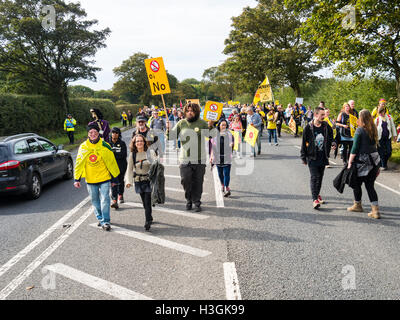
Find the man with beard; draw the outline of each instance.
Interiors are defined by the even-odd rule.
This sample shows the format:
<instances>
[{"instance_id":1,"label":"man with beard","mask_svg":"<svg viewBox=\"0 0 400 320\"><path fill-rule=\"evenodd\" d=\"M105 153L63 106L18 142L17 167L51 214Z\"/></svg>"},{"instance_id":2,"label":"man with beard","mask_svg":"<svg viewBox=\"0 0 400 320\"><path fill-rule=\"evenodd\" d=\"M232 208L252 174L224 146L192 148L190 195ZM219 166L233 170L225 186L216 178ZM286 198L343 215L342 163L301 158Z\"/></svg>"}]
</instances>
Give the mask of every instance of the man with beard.
<instances>
[{"instance_id":1,"label":"man with beard","mask_svg":"<svg viewBox=\"0 0 400 320\"><path fill-rule=\"evenodd\" d=\"M179 157L180 166L181 183L185 192L186 206L187 211L191 210L194 202L195 208L195 212L201 212L201 198L203 190L203 184L206 165L206 160L207 152L205 146L205 138L209 136L209 127L207 122L199 118L200 114L200 105L193 103L189 103L184 106L183 112L185 118L181 120L171 129L171 125L169 121L167 123L167 140L173 140L179 137L182 145ZM202 134L202 130L206 130L206 132Z\"/></svg>"},{"instance_id":2,"label":"man with beard","mask_svg":"<svg viewBox=\"0 0 400 320\"><path fill-rule=\"evenodd\" d=\"M158 141L158 137L154 133L146 124L147 120L144 116L138 116L136 119L136 128L134 128L132 134L132 138L137 134L141 134L146 140L148 143L149 147L152 145L157 146L157 144L154 144ZM158 154L156 148L153 147L152 149Z\"/></svg>"}]
</instances>

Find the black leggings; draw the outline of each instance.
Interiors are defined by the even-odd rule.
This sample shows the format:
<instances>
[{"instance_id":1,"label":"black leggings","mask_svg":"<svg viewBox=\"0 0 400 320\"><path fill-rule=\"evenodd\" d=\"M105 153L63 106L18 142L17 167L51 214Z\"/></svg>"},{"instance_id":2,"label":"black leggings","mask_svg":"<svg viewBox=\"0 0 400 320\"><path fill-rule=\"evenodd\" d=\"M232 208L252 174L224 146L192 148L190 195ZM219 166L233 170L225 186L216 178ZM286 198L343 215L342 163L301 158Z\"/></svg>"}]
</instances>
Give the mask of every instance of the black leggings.
<instances>
[{"instance_id":1,"label":"black leggings","mask_svg":"<svg viewBox=\"0 0 400 320\"><path fill-rule=\"evenodd\" d=\"M373 169L372 169L368 175L364 177L358 177L357 180L358 184L357 185L353 190L355 201L360 202L362 198L362 190L361 186L363 182L364 183L371 203L378 202L378 196L374 187L375 179L376 181L377 173L379 168L377 167Z\"/></svg>"},{"instance_id":2,"label":"black leggings","mask_svg":"<svg viewBox=\"0 0 400 320\"><path fill-rule=\"evenodd\" d=\"M341 141L341 143L343 146L343 151L342 158L345 163L349 163L348 162L350 156L351 148L352 150L353 141Z\"/></svg>"},{"instance_id":3,"label":"black leggings","mask_svg":"<svg viewBox=\"0 0 400 320\"><path fill-rule=\"evenodd\" d=\"M146 222L151 221L153 221L152 215L151 196L151 192L142 192L140 194L145 211L145 214Z\"/></svg>"}]
</instances>

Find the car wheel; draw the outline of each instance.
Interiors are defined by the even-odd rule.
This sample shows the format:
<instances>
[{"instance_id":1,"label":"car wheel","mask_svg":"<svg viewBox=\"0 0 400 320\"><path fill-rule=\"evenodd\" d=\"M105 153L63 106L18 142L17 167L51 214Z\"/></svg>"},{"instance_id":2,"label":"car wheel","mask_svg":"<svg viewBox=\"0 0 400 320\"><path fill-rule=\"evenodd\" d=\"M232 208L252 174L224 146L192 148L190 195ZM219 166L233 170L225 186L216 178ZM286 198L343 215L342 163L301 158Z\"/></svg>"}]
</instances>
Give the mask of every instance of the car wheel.
<instances>
[{"instance_id":1,"label":"car wheel","mask_svg":"<svg viewBox=\"0 0 400 320\"><path fill-rule=\"evenodd\" d=\"M40 177L37 173L33 173L29 185L28 195L27 193L28 198L34 200L34 199L38 199L40 197L42 190L42 183Z\"/></svg>"},{"instance_id":2,"label":"car wheel","mask_svg":"<svg viewBox=\"0 0 400 320\"><path fill-rule=\"evenodd\" d=\"M63 177L65 180L69 180L73 178L73 163L71 159L68 159L67 163L67 167L65 175Z\"/></svg>"}]
</instances>

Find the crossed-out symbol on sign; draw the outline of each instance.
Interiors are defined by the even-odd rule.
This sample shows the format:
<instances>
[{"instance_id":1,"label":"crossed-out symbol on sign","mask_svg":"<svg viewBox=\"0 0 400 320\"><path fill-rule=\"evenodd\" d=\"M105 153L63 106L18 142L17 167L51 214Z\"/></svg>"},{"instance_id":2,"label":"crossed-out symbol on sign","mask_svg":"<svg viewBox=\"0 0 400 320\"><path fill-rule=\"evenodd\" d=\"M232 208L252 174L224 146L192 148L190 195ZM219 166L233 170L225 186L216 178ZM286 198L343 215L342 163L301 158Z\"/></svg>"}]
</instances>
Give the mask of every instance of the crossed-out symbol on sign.
<instances>
[{"instance_id":1,"label":"crossed-out symbol on sign","mask_svg":"<svg viewBox=\"0 0 400 320\"><path fill-rule=\"evenodd\" d=\"M252 139L254 135L254 133L252 132L249 133L249 138L251 138Z\"/></svg>"},{"instance_id":2,"label":"crossed-out symbol on sign","mask_svg":"<svg viewBox=\"0 0 400 320\"><path fill-rule=\"evenodd\" d=\"M154 60L150 63L150 67L153 72L158 72L160 68L160 67L157 61L155 60Z\"/></svg>"},{"instance_id":3,"label":"crossed-out symbol on sign","mask_svg":"<svg viewBox=\"0 0 400 320\"><path fill-rule=\"evenodd\" d=\"M213 112L217 111L218 108L217 105L213 104L210 106L210 110L215 111Z\"/></svg>"}]
</instances>

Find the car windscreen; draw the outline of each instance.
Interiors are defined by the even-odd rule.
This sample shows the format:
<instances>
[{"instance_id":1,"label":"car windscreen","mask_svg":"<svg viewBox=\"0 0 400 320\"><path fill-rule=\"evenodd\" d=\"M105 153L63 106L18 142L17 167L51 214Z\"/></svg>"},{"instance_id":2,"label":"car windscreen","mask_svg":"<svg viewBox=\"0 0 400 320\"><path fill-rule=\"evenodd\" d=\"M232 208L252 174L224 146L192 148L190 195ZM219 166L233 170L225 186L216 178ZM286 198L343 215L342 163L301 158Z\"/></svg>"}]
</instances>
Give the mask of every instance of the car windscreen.
<instances>
[{"instance_id":1,"label":"car windscreen","mask_svg":"<svg viewBox=\"0 0 400 320\"><path fill-rule=\"evenodd\" d=\"M0 146L0 163L6 162L8 159L8 148L5 146Z\"/></svg>"}]
</instances>

